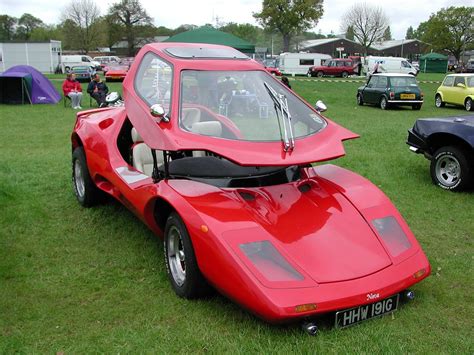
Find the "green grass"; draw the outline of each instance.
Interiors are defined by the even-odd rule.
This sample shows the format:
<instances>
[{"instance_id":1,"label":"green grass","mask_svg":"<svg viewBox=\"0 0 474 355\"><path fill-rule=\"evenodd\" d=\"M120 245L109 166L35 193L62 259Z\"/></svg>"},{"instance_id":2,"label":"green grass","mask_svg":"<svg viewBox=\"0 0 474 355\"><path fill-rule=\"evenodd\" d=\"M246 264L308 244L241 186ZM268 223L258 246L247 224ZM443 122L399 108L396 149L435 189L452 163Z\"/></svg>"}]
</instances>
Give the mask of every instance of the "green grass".
<instances>
[{"instance_id":1,"label":"green grass","mask_svg":"<svg viewBox=\"0 0 474 355\"><path fill-rule=\"evenodd\" d=\"M427 100L421 111L401 108L385 111L369 106L358 107L355 102L356 83L323 83L301 79L292 81L293 88L311 103L322 98L328 106L327 117L360 134L361 139L345 142L347 156L333 162L358 172L380 186L400 210L420 242L433 267L433 275L415 287L417 299L390 316L375 320L344 330L337 330L325 325L317 338L307 337L298 326L271 326L257 319L220 295L201 301L189 301L177 298L169 286L164 266L162 245L142 223L120 204L112 202L92 209L82 209L75 200L70 183L70 136L74 123L74 111L61 105L0 106L0 353L98 353L176 352L289 353L345 352L386 353L473 353L473 272L474 206L472 193L450 193L435 187L429 179L429 162L421 156L410 153L405 143L407 131L418 117L464 114L461 108L434 109L433 97L437 84L421 84ZM118 90L121 84L110 84L111 90Z\"/></svg>"}]
</instances>

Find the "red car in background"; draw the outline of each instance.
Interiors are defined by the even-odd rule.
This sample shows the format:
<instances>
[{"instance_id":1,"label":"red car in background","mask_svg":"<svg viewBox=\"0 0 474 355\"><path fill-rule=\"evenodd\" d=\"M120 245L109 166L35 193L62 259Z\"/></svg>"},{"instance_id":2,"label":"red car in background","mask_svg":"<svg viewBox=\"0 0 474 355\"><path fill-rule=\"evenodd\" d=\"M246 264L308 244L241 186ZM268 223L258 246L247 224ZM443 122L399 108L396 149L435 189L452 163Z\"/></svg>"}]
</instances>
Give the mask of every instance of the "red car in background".
<instances>
[{"instance_id":1,"label":"red car in background","mask_svg":"<svg viewBox=\"0 0 474 355\"><path fill-rule=\"evenodd\" d=\"M349 59L332 59L327 61L324 65L311 67L308 71L307 76L311 77L336 76L340 76L344 78L356 74L357 66L358 65Z\"/></svg>"},{"instance_id":2,"label":"red car in background","mask_svg":"<svg viewBox=\"0 0 474 355\"><path fill-rule=\"evenodd\" d=\"M271 74L275 76L282 76L282 74L278 68L272 67L265 67L266 70Z\"/></svg>"},{"instance_id":3,"label":"red car in background","mask_svg":"<svg viewBox=\"0 0 474 355\"><path fill-rule=\"evenodd\" d=\"M116 64L114 65L109 65L106 69L106 71L104 68L105 73L105 77L106 81L123 81L125 78L129 69L129 65Z\"/></svg>"},{"instance_id":4,"label":"red car in background","mask_svg":"<svg viewBox=\"0 0 474 355\"><path fill-rule=\"evenodd\" d=\"M164 261L171 287L178 296L186 298L200 297L215 289L268 322L308 321L304 329L313 336L317 331L315 317L324 314L333 316L335 327L344 327L392 312L401 306L401 299L412 299L415 295L409 288L430 275L430 264L406 222L385 194L374 184L353 172L331 164L311 165L345 156L343 141L359 136L322 115L323 104L314 108L265 70L263 66L233 48L208 44L174 43L146 44L138 54L123 84L125 107L105 108L80 112L71 136L73 186L78 202L85 207L92 207L104 193L116 198L141 219L163 241Z\"/></svg>"}]
</instances>

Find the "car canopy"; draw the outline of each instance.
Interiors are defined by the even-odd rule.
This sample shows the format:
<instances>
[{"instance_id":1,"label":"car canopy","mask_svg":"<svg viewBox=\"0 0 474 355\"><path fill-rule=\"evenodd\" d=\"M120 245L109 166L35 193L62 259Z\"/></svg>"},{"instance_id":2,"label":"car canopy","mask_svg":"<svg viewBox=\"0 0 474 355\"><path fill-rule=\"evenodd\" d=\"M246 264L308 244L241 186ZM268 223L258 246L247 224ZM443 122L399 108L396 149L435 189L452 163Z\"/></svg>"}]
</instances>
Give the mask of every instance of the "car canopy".
<instances>
[{"instance_id":1,"label":"car canopy","mask_svg":"<svg viewBox=\"0 0 474 355\"><path fill-rule=\"evenodd\" d=\"M278 140L249 140L215 136L187 131L181 117L181 111L187 108L179 105L186 92L183 81L193 74L200 76L214 73L226 76L233 73L237 76L243 76L247 73L251 73L253 78L261 78L273 88L280 92L287 90L280 82L267 72L263 66L234 49L224 46L205 44L157 43L144 46L137 56L124 82L123 90L128 118L148 146L153 149L172 151L195 150L209 151L244 166L284 166L304 164L337 158L346 154L341 141L359 136L327 119L323 118L301 98L293 92L286 92L289 97L288 102L297 102L315 122L320 122L320 127L313 130L308 134L296 136L294 149L286 149L285 144ZM150 113L152 104L149 98L154 98L160 94L164 101L168 96L169 106L165 111L170 113L166 120L156 120ZM214 118L220 120L231 131L233 126L227 117L226 107L219 107L219 114L214 114ZM266 120L266 112L275 112L271 100L260 122L272 123L273 127L278 126L277 121ZM169 89L162 90L154 75L160 70ZM141 92L139 88L147 82L151 83L151 95L145 91ZM206 114L206 107L200 104L201 115ZM266 133L261 129L254 127L255 134ZM241 90L230 90L235 95ZM271 97L267 92L266 96L269 101ZM289 110L294 113L292 106ZM235 105L241 107L246 104ZM284 124L289 121L280 121Z\"/></svg>"},{"instance_id":2,"label":"car canopy","mask_svg":"<svg viewBox=\"0 0 474 355\"><path fill-rule=\"evenodd\" d=\"M21 65L12 67L0 75L0 103L13 104L23 104L27 103L34 104L56 104L61 98L61 96L52 84L46 77L33 67L25 65Z\"/></svg>"}]
</instances>

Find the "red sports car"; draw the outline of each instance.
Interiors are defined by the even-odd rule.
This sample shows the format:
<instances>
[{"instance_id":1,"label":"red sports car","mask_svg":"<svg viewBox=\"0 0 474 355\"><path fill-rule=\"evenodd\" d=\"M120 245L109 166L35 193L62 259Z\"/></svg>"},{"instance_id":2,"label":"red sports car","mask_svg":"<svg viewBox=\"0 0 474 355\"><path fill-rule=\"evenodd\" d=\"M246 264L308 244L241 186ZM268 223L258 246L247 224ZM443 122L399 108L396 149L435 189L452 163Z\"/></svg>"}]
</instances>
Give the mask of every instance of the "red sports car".
<instances>
[{"instance_id":1,"label":"red sports car","mask_svg":"<svg viewBox=\"0 0 474 355\"><path fill-rule=\"evenodd\" d=\"M125 78L129 69L129 66L127 65L114 64L114 65L110 64L110 65L105 68L104 67L106 81L123 81Z\"/></svg>"},{"instance_id":2,"label":"red sports car","mask_svg":"<svg viewBox=\"0 0 474 355\"><path fill-rule=\"evenodd\" d=\"M162 43L145 45L137 56L123 84L125 106L79 112L72 136L72 174L75 193L80 204L86 207L94 205L105 192L121 202L147 224L164 242L164 256L171 285L178 296L192 299L204 295L213 288L268 322L307 321L305 328L308 333L316 334L315 316L325 314L333 315L336 327L344 327L396 310L402 299L413 298L414 294L409 288L430 275L430 265L415 237L393 204L375 185L355 173L331 164L313 166L312 163L335 159L345 154L342 142L359 136L326 118L271 75L258 63L230 47L204 44Z\"/></svg>"}]
</instances>

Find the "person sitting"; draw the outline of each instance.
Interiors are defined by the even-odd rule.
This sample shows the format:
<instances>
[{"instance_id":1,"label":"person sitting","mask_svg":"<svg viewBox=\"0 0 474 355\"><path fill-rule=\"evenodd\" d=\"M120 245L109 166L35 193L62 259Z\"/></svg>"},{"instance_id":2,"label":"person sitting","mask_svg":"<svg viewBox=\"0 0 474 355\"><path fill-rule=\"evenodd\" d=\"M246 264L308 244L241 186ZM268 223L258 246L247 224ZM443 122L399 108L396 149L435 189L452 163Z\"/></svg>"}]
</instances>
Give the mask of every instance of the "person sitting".
<instances>
[{"instance_id":1,"label":"person sitting","mask_svg":"<svg viewBox=\"0 0 474 355\"><path fill-rule=\"evenodd\" d=\"M69 98L71 101L71 105L73 109L81 109L82 92L82 88L79 82L74 78L76 78L74 73L68 73L66 79L63 83L62 87L63 93L65 98Z\"/></svg>"},{"instance_id":2,"label":"person sitting","mask_svg":"<svg viewBox=\"0 0 474 355\"><path fill-rule=\"evenodd\" d=\"M103 107L107 106L105 99L107 94L109 90L107 86L104 82L102 82L100 77L98 73L94 74L92 80L89 84L87 90L90 96L96 100L99 107Z\"/></svg>"}]
</instances>

